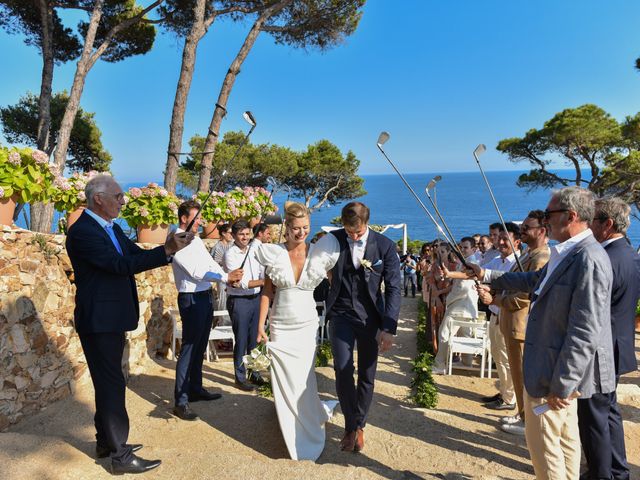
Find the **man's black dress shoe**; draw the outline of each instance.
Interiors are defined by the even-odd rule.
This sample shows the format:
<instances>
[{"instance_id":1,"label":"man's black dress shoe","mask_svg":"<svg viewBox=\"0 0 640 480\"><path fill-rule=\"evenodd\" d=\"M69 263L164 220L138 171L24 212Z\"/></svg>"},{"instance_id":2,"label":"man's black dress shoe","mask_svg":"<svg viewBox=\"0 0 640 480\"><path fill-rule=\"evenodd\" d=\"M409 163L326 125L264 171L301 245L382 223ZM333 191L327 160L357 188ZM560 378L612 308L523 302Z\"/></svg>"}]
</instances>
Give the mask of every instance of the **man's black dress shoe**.
<instances>
[{"instance_id":1,"label":"man's black dress shoe","mask_svg":"<svg viewBox=\"0 0 640 480\"><path fill-rule=\"evenodd\" d=\"M207 391L203 389L199 393L189 394L188 398L190 402L204 401L208 401L220 399L223 396L219 393L212 393Z\"/></svg>"},{"instance_id":2,"label":"man's black dress shoe","mask_svg":"<svg viewBox=\"0 0 640 480\"><path fill-rule=\"evenodd\" d=\"M188 405L182 406L175 406L173 409L173 414L177 417L183 420L189 421L193 421L198 419L198 415L192 411L190 409Z\"/></svg>"},{"instance_id":3,"label":"man's black dress shoe","mask_svg":"<svg viewBox=\"0 0 640 480\"><path fill-rule=\"evenodd\" d=\"M251 374L249 378L249 382L253 383L254 385L261 386L265 385L266 382L260 374L254 372L254 373Z\"/></svg>"},{"instance_id":4,"label":"man's black dress shoe","mask_svg":"<svg viewBox=\"0 0 640 480\"><path fill-rule=\"evenodd\" d=\"M257 388L256 387L250 383L246 381L242 382L237 380L235 382L235 386L240 389L246 391L253 391Z\"/></svg>"},{"instance_id":5,"label":"man's black dress shoe","mask_svg":"<svg viewBox=\"0 0 640 480\"><path fill-rule=\"evenodd\" d=\"M500 393L498 393L492 396L484 396L480 398L480 401L483 403L487 403L494 402L502 398Z\"/></svg>"},{"instance_id":6,"label":"man's black dress shoe","mask_svg":"<svg viewBox=\"0 0 640 480\"><path fill-rule=\"evenodd\" d=\"M111 473L115 475L124 474L129 474L144 473L157 467L161 464L161 460L146 460L134 455L133 454L131 462L126 464L114 463L111 464Z\"/></svg>"},{"instance_id":7,"label":"man's black dress shoe","mask_svg":"<svg viewBox=\"0 0 640 480\"><path fill-rule=\"evenodd\" d=\"M96 457L100 459L109 457L111 450L109 447L104 446L96 445ZM132 444L130 445L126 445L131 448L133 453L134 452L139 451L144 446L141 444Z\"/></svg>"}]
</instances>

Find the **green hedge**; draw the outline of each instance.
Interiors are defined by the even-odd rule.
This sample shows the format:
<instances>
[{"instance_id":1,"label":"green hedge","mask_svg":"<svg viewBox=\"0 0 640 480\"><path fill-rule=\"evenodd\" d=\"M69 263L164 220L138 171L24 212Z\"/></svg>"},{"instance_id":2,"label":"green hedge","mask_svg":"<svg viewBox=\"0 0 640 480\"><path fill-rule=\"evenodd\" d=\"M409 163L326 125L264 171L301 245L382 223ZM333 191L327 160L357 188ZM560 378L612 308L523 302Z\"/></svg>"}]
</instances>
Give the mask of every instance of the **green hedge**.
<instances>
[{"instance_id":1,"label":"green hedge","mask_svg":"<svg viewBox=\"0 0 640 480\"><path fill-rule=\"evenodd\" d=\"M431 370L434 358L432 346L428 339L427 332L427 305L421 300L419 300L418 307L418 315L416 332L417 338L417 346L418 354L412 363L413 365L412 369L414 376L411 385L414 390L411 398L419 407L434 408L437 404L438 394L437 387L433 379Z\"/></svg>"}]
</instances>

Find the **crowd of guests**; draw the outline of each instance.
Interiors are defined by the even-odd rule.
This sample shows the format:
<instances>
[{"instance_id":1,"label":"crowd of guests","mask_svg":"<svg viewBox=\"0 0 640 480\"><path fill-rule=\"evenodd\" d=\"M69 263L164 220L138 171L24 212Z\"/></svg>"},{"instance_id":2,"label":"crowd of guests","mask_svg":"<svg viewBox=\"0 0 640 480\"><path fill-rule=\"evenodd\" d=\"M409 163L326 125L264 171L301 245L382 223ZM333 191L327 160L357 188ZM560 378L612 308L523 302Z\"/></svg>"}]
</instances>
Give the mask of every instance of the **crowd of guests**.
<instances>
[{"instance_id":1,"label":"crowd of guests","mask_svg":"<svg viewBox=\"0 0 640 480\"><path fill-rule=\"evenodd\" d=\"M417 267L421 280L422 295L427 307L435 355L432 373L445 374L450 339L455 335L468 336L472 331L451 329L453 317L488 322L490 347L498 377L496 395L481 398L486 408L513 413L499 418L498 428L508 433L525 436L537 479L629 479L625 449L623 424L616 398L616 389L620 375L637 369L635 354L635 313L640 293L640 258L625 236L630 223L630 207L618 198L595 199L590 191L576 187L567 187L554 193L545 210L532 210L522 221L490 224L488 235L478 234L462 238L456 247L440 240L423 245ZM580 446L585 455L587 470L580 475ZM471 365L474 358L454 359L454 365ZM457 249L459 256L452 253L452 247Z\"/></svg>"}]
</instances>

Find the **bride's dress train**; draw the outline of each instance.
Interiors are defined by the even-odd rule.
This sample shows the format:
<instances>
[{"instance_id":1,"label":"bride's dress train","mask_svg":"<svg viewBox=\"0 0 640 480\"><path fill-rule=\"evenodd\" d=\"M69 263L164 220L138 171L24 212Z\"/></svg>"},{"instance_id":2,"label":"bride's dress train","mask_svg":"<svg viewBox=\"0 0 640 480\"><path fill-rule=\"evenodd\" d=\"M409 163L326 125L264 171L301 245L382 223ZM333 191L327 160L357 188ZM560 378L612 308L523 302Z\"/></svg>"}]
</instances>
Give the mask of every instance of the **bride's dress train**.
<instances>
[{"instance_id":1,"label":"bride's dress train","mask_svg":"<svg viewBox=\"0 0 640 480\"><path fill-rule=\"evenodd\" d=\"M297 460L316 460L323 451L325 442L325 424L330 418L338 401L321 401L318 396L315 368L316 335L319 324L313 292L316 286L326 277L326 273L335 263L337 256L312 248L307 257L299 280L296 284L287 249L282 245L263 244L257 253L257 258L266 268L266 273L277 288L270 315L270 340L266 346L271 357L271 372L274 401L281 430L291 458Z\"/></svg>"}]
</instances>

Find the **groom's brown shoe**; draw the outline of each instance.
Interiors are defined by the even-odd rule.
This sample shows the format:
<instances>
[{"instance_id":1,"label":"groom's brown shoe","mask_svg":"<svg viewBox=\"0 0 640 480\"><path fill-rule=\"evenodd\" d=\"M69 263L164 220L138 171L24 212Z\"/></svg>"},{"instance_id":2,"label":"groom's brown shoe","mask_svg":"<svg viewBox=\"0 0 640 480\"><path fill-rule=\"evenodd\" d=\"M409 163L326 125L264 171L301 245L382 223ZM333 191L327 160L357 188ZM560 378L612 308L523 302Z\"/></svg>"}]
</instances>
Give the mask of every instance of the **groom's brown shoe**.
<instances>
[{"instance_id":1,"label":"groom's brown shoe","mask_svg":"<svg viewBox=\"0 0 640 480\"><path fill-rule=\"evenodd\" d=\"M346 432L340 444L340 449L343 451L354 451L356 440L356 434L355 430L350 432Z\"/></svg>"},{"instance_id":2,"label":"groom's brown shoe","mask_svg":"<svg viewBox=\"0 0 640 480\"><path fill-rule=\"evenodd\" d=\"M359 452L363 450L364 446L364 432L362 428L357 428L356 432L356 436L354 448L354 452Z\"/></svg>"}]
</instances>

